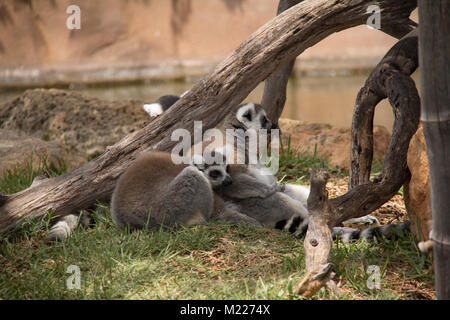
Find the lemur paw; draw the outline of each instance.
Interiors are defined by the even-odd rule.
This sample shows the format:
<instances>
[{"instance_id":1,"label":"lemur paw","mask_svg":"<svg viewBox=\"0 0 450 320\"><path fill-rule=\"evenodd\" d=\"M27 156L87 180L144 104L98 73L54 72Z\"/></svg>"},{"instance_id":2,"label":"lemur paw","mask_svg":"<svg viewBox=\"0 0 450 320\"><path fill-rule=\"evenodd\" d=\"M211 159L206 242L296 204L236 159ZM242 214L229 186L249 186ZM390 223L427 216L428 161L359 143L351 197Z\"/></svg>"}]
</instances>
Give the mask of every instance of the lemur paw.
<instances>
[{"instance_id":1,"label":"lemur paw","mask_svg":"<svg viewBox=\"0 0 450 320\"><path fill-rule=\"evenodd\" d=\"M373 224L380 225L380 223L378 219L375 216L371 215L367 215L362 217L350 219L343 222L344 225L353 224L371 225Z\"/></svg>"}]
</instances>

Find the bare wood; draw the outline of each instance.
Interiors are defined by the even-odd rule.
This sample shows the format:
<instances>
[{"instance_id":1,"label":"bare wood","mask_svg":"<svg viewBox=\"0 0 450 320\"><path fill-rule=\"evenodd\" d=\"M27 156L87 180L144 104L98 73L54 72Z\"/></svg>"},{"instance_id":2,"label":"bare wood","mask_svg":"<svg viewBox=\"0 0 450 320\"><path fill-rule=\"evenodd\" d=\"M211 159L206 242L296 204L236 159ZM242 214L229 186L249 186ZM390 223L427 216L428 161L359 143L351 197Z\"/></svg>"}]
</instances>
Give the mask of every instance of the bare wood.
<instances>
[{"instance_id":1,"label":"bare wood","mask_svg":"<svg viewBox=\"0 0 450 320\"><path fill-rule=\"evenodd\" d=\"M420 42L421 90L423 102L422 114L421 116L424 134L427 146L427 154L429 166L432 208L432 227L431 238L433 242L433 254L435 266L435 283L437 299L450 299L450 199L450 69L450 1L446 0L427 1L419 0Z\"/></svg>"},{"instance_id":2,"label":"bare wood","mask_svg":"<svg viewBox=\"0 0 450 320\"><path fill-rule=\"evenodd\" d=\"M266 80L261 104L266 109L268 117L275 123L277 124L285 105L287 93L287 86L289 78L295 64L296 58L283 65L269 76ZM381 31L399 39L403 37L416 28L417 24L413 21L409 19L410 10L406 10L400 17L399 15L396 23L385 22L385 17L383 12L383 22L381 26ZM303 0L280 0L277 13L279 14L302 1Z\"/></svg>"},{"instance_id":3,"label":"bare wood","mask_svg":"<svg viewBox=\"0 0 450 320\"><path fill-rule=\"evenodd\" d=\"M350 191L346 194L331 201L332 206L342 213L334 223L338 224L350 218L366 215L375 210L395 195L398 190L409 177L410 173L407 167L406 158L410 140L418 128L420 113L420 100L415 84L410 75L418 66L417 46L418 42L417 31L413 31L402 39L390 49L368 78L364 86L360 91L356 100L352 128L352 145L350 179ZM387 97L393 109L395 118L393 131L388 149L385 157L381 174L370 181L370 173L372 161L373 139L373 122L374 110L379 101Z\"/></svg>"},{"instance_id":4,"label":"bare wood","mask_svg":"<svg viewBox=\"0 0 450 320\"><path fill-rule=\"evenodd\" d=\"M152 150L169 151L178 141L171 141L171 134L174 129L181 128L188 129L192 134L194 120L202 121L204 130L215 126L232 108L240 103L260 82L268 77L272 72L293 59L306 49L331 34L366 22L368 15L366 8L373 1L365 0L318 0L303 2L287 10L263 26L246 40L207 77L202 80L168 111L157 118L142 129L127 136L112 147L100 157L67 174L43 182L37 186L9 196L0 208L0 232L8 230L18 224L22 219L38 217L51 210L62 216L90 207L95 201L109 199L118 177L141 152ZM395 24L408 18L410 13L416 6L415 0L379 0L378 3L383 13L383 24Z\"/></svg>"},{"instance_id":5,"label":"bare wood","mask_svg":"<svg viewBox=\"0 0 450 320\"><path fill-rule=\"evenodd\" d=\"M308 230L304 242L305 254L306 274L300 283L297 288L297 292L306 297L312 297L319 289L332 280L333 273L332 270L333 265L328 262L330 252L332 245L332 240L330 226L333 222L333 218L328 207L328 193L326 189L326 183L329 177L327 171L323 169L317 170L313 169L311 175L311 191L308 200L308 209L309 213Z\"/></svg>"},{"instance_id":6,"label":"bare wood","mask_svg":"<svg viewBox=\"0 0 450 320\"><path fill-rule=\"evenodd\" d=\"M396 104L399 101L394 101L395 95L400 94L408 99L407 92L399 92L402 88L398 87L396 83L388 80L392 75L398 71L407 76L411 75L418 67L418 36L417 31L413 31L392 47L372 72L359 92L355 104L354 114L352 124L352 148L350 172L350 188L369 182L370 173L373 155L373 120L375 108L380 101L389 97L397 122L394 124L393 133L387 155L389 157L397 156L397 154L392 154L392 147L398 145L398 139L405 134L399 126L400 118L405 116ZM413 118L417 123L419 106L415 98L416 102L413 108L415 112ZM409 139L405 139L406 151L409 144ZM411 83L411 80L405 78L405 82ZM409 108L403 102L403 108ZM402 172L406 167L406 161L403 167ZM403 163L403 159L398 159ZM418 97L417 93L414 96Z\"/></svg>"},{"instance_id":7,"label":"bare wood","mask_svg":"<svg viewBox=\"0 0 450 320\"><path fill-rule=\"evenodd\" d=\"M294 66L296 58L295 58L282 66L271 74L266 80L261 104L265 109L269 118L273 123L277 124L285 105L287 92L287 86L289 78ZM280 0L277 11L278 15L286 10L302 1L303 0Z\"/></svg>"},{"instance_id":8,"label":"bare wood","mask_svg":"<svg viewBox=\"0 0 450 320\"><path fill-rule=\"evenodd\" d=\"M311 190L308 200L308 210L310 214L307 233L304 244L305 250L306 274L298 287L299 294L309 297L313 295L323 286L332 280L332 266L328 261L332 242L330 228L350 218L366 215L380 206L394 195L409 176L409 171L406 165L406 157L410 139L416 131L419 123L420 103L416 87L409 75L417 68L417 32L413 31L395 45L385 56L370 75L357 97L352 129L352 155L351 190L343 196L329 200L326 188L326 182L328 178L326 171L313 171L311 175ZM373 146L372 138L374 109L378 102L387 97L390 99L395 115L394 127L388 151L384 161L382 173L373 182L369 181ZM336 286L329 284L328 288L336 288Z\"/></svg>"}]
</instances>

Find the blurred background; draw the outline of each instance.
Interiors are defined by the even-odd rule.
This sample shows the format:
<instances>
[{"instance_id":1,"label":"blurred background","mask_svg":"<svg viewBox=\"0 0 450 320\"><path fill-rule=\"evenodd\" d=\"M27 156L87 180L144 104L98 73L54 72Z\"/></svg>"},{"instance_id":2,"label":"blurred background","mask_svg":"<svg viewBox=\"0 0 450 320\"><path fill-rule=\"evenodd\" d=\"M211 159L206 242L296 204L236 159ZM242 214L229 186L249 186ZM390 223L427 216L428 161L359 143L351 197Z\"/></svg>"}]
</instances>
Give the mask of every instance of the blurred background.
<instances>
[{"instance_id":1,"label":"blurred background","mask_svg":"<svg viewBox=\"0 0 450 320\"><path fill-rule=\"evenodd\" d=\"M111 0L105 1L75 0L0 0L0 102L4 102L30 88L61 88L82 92L88 95L106 99L141 99L150 103L165 94L179 94L189 89L202 77L211 71L247 37L275 16L279 0ZM369 73L397 39L362 25L332 35L303 53L298 59L289 84L287 102L282 117L317 123L328 123L338 127L350 128L354 103L357 94ZM393 118L388 102L384 103L377 108L375 123L391 129ZM81 28L70 30L65 23L72 14L66 12L67 6L75 4L81 8ZM260 101L264 84L262 82L246 100ZM413 12L412 20L417 21L417 12Z\"/></svg>"}]
</instances>

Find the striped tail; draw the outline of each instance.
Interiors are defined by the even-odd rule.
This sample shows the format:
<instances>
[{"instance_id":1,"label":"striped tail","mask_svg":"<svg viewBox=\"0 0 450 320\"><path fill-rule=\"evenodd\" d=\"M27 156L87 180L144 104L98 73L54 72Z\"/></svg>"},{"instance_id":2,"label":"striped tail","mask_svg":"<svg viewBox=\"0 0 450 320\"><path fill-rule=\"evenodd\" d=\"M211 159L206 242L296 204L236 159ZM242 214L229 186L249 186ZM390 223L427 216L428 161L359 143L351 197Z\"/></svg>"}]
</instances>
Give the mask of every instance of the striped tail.
<instances>
[{"instance_id":1,"label":"striped tail","mask_svg":"<svg viewBox=\"0 0 450 320\"><path fill-rule=\"evenodd\" d=\"M306 234L307 229L308 225L308 219L303 217L299 215L294 215L296 216L293 216L289 219L284 219L276 222L274 227L277 229L286 231L292 234L297 237L300 237Z\"/></svg>"},{"instance_id":2,"label":"striped tail","mask_svg":"<svg viewBox=\"0 0 450 320\"><path fill-rule=\"evenodd\" d=\"M410 221L406 221L398 224L391 224L363 229L352 228L348 227L336 227L332 228L332 236L333 240L339 239L346 243L355 240L365 239L371 241L377 237L383 237L389 239L395 239L402 235L410 232ZM306 234L308 225L307 220L300 216L294 216L289 219L284 219L277 222L274 227L277 229L286 231L296 236L302 236Z\"/></svg>"},{"instance_id":3,"label":"striped tail","mask_svg":"<svg viewBox=\"0 0 450 320\"><path fill-rule=\"evenodd\" d=\"M398 237L410 232L410 227L411 223L409 221L405 221L397 224L390 224L382 226L371 227L364 229L359 229L347 227L334 227L332 230L332 236L333 240L339 239L346 243L347 243L353 240L366 239L371 242L375 238L379 238L383 237L387 239L397 239Z\"/></svg>"}]
</instances>

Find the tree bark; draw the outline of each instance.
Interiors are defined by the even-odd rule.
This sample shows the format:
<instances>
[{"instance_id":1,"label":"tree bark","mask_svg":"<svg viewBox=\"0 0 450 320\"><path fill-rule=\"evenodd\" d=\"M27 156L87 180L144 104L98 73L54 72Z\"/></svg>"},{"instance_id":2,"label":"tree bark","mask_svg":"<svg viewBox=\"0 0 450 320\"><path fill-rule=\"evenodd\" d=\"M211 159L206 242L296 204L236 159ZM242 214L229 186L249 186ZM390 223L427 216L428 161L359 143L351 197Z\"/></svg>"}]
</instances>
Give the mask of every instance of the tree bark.
<instances>
[{"instance_id":1,"label":"tree bark","mask_svg":"<svg viewBox=\"0 0 450 320\"><path fill-rule=\"evenodd\" d=\"M271 74L266 80L261 104L265 108L268 117L273 123L277 124L285 105L287 93L287 86L289 78L294 66L296 58L295 58L282 66ZM286 10L302 1L303 0L280 0L277 12L277 16Z\"/></svg>"},{"instance_id":2,"label":"tree bark","mask_svg":"<svg viewBox=\"0 0 450 320\"><path fill-rule=\"evenodd\" d=\"M328 261L331 244L331 228L350 218L367 214L379 207L393 196L409 176L409 171L406 164L406 158L410 140L418 128L420 112L420 102L416 87L409 75L418 67L418 33L415 29L392 47L369 76L364 86L360 91L356 100L352 129L352 142L350 191L343 196L329 200L325 185L329 175L323 170L317 172L313 170L311 177L311 190L308 200L308 209L310 216L307 234L304 240L306 268L306 274L298 287L298 293L307 297L311 297L323 286L330 283L332 278L332 266ZM373 152L373 124L374 110L379 101L388 97L394 111L395 119L393 131L388 151L385 157L382 173L371 182L369 179ZM336 288L336 285L329 285L330 288Z\"/></svg>"},{"instance_id":3,"label":"tree bark","mask_svg":"<svg viewBox=\"0 0 450 320\"><path fill-rule=\"evenodd\" d=\"M311 297L324 285L332 281L333 273L333 265L328 262L330 252L332 245L331 231L330 227L333 222L334 218L328 207L328 193L326 189L326 185L329 175L325 169L317 170L313 169L311 175L311 191L307 201L309 214L308 229L304 242L306 271L305 275L297 288L297 292L306 297ZM331 288L335 288L335 285L330 285Z\"/></svg>"},{"instance_id":4,"label":"tree bark","mask_svg":"<svg viewBox=\"0 0 450 320\"><path fill-rule=\"evenodd\" d=\"M208 76L202 80L171 108L142 129L129 135L113 146L100 157L69 173L43 182L39 185L9 196L5 199L0 207L0 232L9 230L25 218L32 218L42 216L48 211L52 211L61 216L77 212L90 206L97 200L109 199L117 178L142 152L154 150L170 151L177 142L170 139L173 129L184 128L193 133L193 121L202 121L203 130L214 127L232 108L240 103L255 87L275 70L292 60L306 49L331 34L366 22L369 15L366 11L367 7L373 1L365 0L318 0L303 2L284 12L263 26L247 39ZM416 0L379 0L378 3L383 13L383 23L387 25L401 23L408 23L410 12L416 7Z\"/></svg>"},{"instance_id":5,"label":"tree bark","mask_svg":"<svg viewBox=\"0 0 450 320\"><path fill-rule=\"evenodd\" d=\"M432 207L432 235L435 270L435 286L437 299L450 299L450 154L450 1L446 0L425 1L419 0L420 33L419 42L420 43L421 89L423 104L421 117L427 148L427 154L429 166Z\"/></svg>"},{"instance_id":6,"label":"tree bark","mask_svg":"<svg viewBox=\"0 0 450 320\"><path fill-rule=\"evenodd\" d=\"M402 183L407 175L406 156L410 139L417 129L420 111L420 103L415 84L409 76L418 68L418 33L415 29L391 48L372 72L366 81L364 86L359 92L356 100L352 124L352 145L350 171L350 189L369 182L370 174L373 156L373 120L376 106L381 100L388 98L391 104L395 119L392 136L385 160L382 173L376 180L382 180L388 178L392 180L392 175L398 175L398 183Z\"/></svg>"},{"instance_id":7,"label":"tree bark","mask_svg":"<svg viewBox=\"0 0 450 320\"><path fill-rule=\"evenodd\" d=\"M268 117L272 120L272 122L277 124L284 108L287 94L287 86L289 78L295 64L296 58L283 65L269 76L266 80L261 105L266 109ZM383 22L380 30L398 39L402 38L417 27L417 24L413 21L409 19L409 16L404 15L395 23L391 23L383 18ZM278 14L304 0L280 0L277 13Z\"/></svg>"},{"instance_id":8,"label":"tree bark","mask_svg":"<svg viewBox=\"0 0 450 320\"><path fill-rule=\"evenodd\" d=\"M398 190L409 177L410 173L407 167L406 158L410 140L418 128L420 113L420 100L415 84L409 75L418 67L417 45L418 47L417 32L416 30L407 35L392 47L370 75L357 97L352 125L352 147L350 173L349 192L341 197L331 200L331 202L335 208L345 207L350 209L345 211L340 210L343 214L334 222L338 224L352 217L366 215L375 210L395 195ZM392 135L384 161L381 174L370 181L373 147L373 122L374 110L379 101L387 97L393 109L395 118Z\"/></svg>"}]
</instances>

